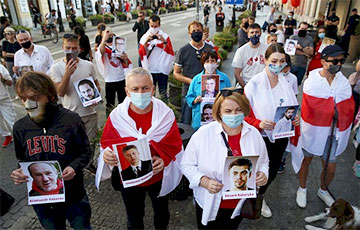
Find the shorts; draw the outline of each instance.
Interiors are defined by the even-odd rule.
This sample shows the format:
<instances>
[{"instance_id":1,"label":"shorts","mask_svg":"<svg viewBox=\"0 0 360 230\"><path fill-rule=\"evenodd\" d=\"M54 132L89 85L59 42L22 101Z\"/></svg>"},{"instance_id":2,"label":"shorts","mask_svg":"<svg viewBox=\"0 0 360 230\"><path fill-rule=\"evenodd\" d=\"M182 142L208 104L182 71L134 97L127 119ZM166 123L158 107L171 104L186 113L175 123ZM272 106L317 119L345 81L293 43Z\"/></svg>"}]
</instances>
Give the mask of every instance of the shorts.
<instances>
[{"instance_id":1,"label":"shorts","mask_svg":"<svg viewBox=\"0 0 360 230\"><path fill-rule=\"evenodd\" d=\"M336 163L336 158L335 154L338 146L338 141L334 136L332 147L330 153L329 163ZM327 153L329 149L330 145L330 137L329 135L325 146L325 147L323 155L321 156L322 160L326 161L327 159ZM312 157L315 155L311 153L304 149L303 148L303 153L305 157Z\"/></svg>"}]
</instances>

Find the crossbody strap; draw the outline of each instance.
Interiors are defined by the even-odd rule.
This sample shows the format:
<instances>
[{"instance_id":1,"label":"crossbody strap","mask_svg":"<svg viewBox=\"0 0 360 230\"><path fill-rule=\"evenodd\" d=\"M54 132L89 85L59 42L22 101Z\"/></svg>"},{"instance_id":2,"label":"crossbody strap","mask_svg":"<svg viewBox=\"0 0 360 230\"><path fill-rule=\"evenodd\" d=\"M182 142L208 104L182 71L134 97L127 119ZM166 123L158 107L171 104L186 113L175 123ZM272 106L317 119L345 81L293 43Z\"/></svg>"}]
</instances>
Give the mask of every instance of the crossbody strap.
<instances>
[{"instance_id":1,"label":"crossbody strap","mask_svg":"<svg viewBox=\"0 0 360 230\"><path fill-rule=\"evenodd\" d=\"M233 156L233 153L229 145L224 132L222 130L221 134L225 144L227 148L227 152L228 150L227 155L229 156Z\"/></svg>"}]
</instances>

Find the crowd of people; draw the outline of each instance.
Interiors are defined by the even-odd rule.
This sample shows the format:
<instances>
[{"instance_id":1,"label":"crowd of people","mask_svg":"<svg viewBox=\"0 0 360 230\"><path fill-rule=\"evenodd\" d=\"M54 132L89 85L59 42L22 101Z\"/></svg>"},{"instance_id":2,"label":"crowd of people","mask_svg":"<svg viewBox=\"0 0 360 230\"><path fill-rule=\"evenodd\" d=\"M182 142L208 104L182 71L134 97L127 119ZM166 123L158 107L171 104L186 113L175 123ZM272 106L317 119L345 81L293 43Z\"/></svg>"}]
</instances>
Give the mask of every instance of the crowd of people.
<instances>
[{"instance_id":1,"label":"crowd of people","mask_svg":"<svg viewBox=\"0 0 360 230\"><path fill-rule=\"evenodd\" d=\"M194 195L197 225L198 229L237 229L244 216L240 214L244 199L223 199L224 186L223 181L226 156L258 156L255 166L250 163L242 174L246 178L252 166L258 196L263 198L260 214L267 218L272 218L272 211L265 201L267 190L285 164L287 153L291 151L294 168L299 177L299 187L296 194L296 203L301 208L307 208L307 178L313 157L321 156L322 166L318 196L328 207L335 201L327 189L335 176L337 159L347 147L355 115L356 147L355 176L360 177L359 89L360 81L360 60L357 64L356 71L348 80L340 70L345 61L346 53L339 45L328 45L319 53L319 48L327 29L319 25L314 39L307 34L308 24L304 22L297 24L291 11L283 26L276 23L274 9L269 12L266 28L260 26L253 16L243 19L238 34L239 47L232 60L236 85L232 85L227 73L221 72L219 66L220 62L216 47L208 38L208 30L198 21L192 21L187 27L190 41L183 45L175 54L169 34L162 30L160 16L152 15L147 22L142 10L132 30L137 33L139 60L139 67L134 69L126 51L126 38L117 35L104 24L99 24L95 42L95 52L93 56L88 39L81 27L63 37L64 58L55 63L48 49L44 46L34 44L31 35L25 30L14 31L5 28L6 43L3 55L6 59L6 67L0 64L0 105L2 118L1 133L5 138L4 148L14 142L16 158L21 162L56 160L61 166L66 194L65 202L32 205L43 227L47 229L64 229L66 218L74 229L90 229L91 208L84 185L83 168L104 178L111 178L114 189L120 191L126 208L128 229L144 229L144 222L146 192L150 197L154 212L154 225L156 229L166 229L170 218L168 204L169 193L177 187L183 175L187 178ZM136 186L125 187L120 176L120 162L115 145L139 140L145 136L148 140L152 165L152 178ZM174 78L182 83L182 101L180 122L191 125L195 132L184 150L174 112L168 107L168 80L172 70ZM291 110L291 125L295 130L296 136L274 139L275 115L279 107L289 107L284 114ZM98 129L97 101L92 100L99 95L104 87L107 117L100 142L100 155L96 154L94 138ZM147 162L138 159L139 151L132 144L122 151L131 164L130 171L134 177L145 174L142 170L150 171ZM16 75L16 92L27 112L26 116L17 121L12 101L6 87L13 84L12 74ZM11 173L12 180L18 185L28 182L29 178L20 167ZM284 49L286 39L297 40L295 55L288 55ZM201 102L211 98L213 106L200 108ZM100 86L95 66L105 81L105 86ZM103 171L96 171L95 164L99 157L103 167ZM224 24L216 20L216 29L221 31ZM264 43L260 41L263 30L268 32ZM295 107L301 105L301 112L295 115ZM220 6L216 18L223 17ZM202 121L202 114L205 120L214 120L204 125ZM90 101L89 106L84 106L83 101ZM301 91L302 101L297 99ZM154 96L159 92L159 99Z\"/></svg>"}]
</instances>

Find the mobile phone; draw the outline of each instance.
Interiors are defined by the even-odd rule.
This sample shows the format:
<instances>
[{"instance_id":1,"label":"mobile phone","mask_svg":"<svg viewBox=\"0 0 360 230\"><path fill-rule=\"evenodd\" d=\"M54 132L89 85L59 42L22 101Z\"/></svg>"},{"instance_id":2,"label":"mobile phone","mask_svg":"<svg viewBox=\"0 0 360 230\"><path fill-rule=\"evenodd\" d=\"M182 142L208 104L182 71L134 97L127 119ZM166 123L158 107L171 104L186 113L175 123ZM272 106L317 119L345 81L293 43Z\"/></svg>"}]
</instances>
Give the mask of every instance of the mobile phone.
<instances>
[{"instance_id":1,"label":"mobile phone","mask_svg":"<svg viewBox=\"0 0 360 230\"><path fill-rule=\"evenodd\" d=\"M209 33L209 27L205 27L204 29L204 33Z\"/></svg>"},{"instance_id":2,"label":"mobile phone","mask_svg":"<svg viewBox=\"0 0 360 230\"><path fill-rule=\"evenodd\" d=\"M72 58L72 54L70 53L66 53L66 58L67 64Z\"/></svg>"}]
</instances>

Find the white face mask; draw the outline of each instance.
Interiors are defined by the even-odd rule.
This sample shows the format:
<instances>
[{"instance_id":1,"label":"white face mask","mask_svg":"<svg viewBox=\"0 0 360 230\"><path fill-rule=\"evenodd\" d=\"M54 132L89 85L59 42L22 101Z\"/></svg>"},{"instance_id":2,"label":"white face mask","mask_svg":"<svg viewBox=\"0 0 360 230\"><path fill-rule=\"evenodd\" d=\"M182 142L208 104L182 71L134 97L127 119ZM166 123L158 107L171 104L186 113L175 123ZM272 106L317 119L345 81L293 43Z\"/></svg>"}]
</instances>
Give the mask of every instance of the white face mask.
<instances>
[{"instance_id":1,"label":"white face mask","mask_svg":"<svg viewBox=\"0 0 360 230\"><path fill-rule=\"evenodd\" d=\"M38 102L27 99L24 103L25 108L31 119L35 121L36 122L40 122L45 119L44 115L45 115L46 104L48 103L44 102Z\"/></svg>"},{"instance_id":2,"label":"white face mask","mask_svg":"<svg viewBox=\"0 0 360 230\"><path fill-rule=\"evenodd\" d=\"M216 63L205 63L204 66L205 70L210 74L214 74L215 73L218 66L218 64Z\"/></svg>"},{"instance_id":3,"label":"white face mask","mask_svg":"<svg viewBox=\"0 0 360 230\"><path fill-rule=\"evenodd\" d=\"M153 34L157 34L159 32L160 28L161 27L155 27L157 28L150 27L149 30L150 33Z\"/></svg>"}]
</instances>

